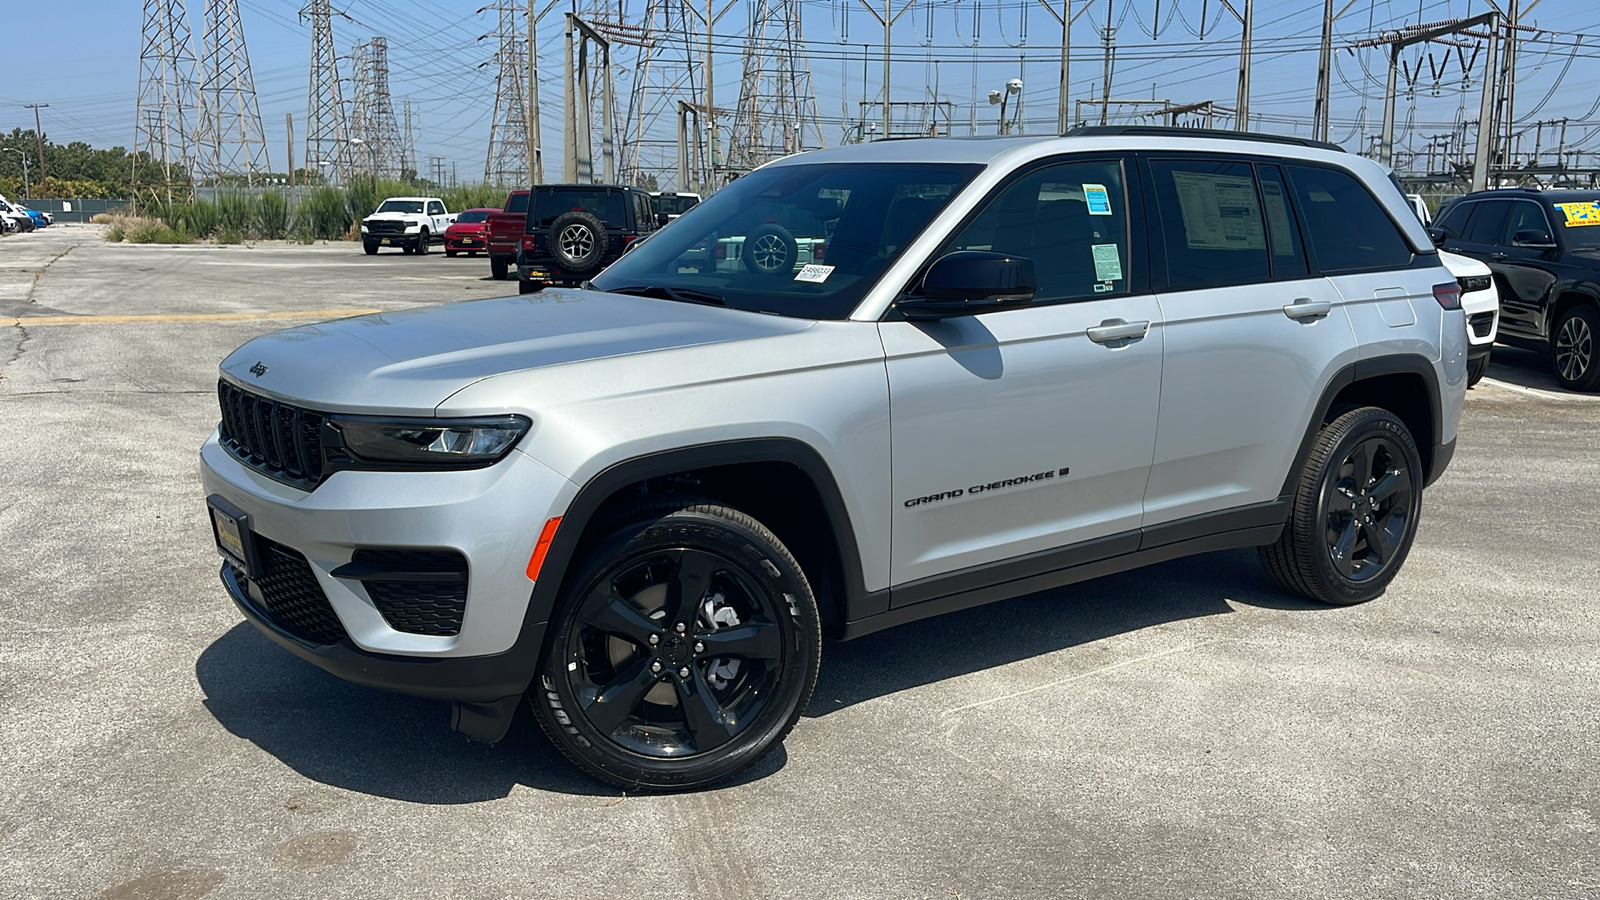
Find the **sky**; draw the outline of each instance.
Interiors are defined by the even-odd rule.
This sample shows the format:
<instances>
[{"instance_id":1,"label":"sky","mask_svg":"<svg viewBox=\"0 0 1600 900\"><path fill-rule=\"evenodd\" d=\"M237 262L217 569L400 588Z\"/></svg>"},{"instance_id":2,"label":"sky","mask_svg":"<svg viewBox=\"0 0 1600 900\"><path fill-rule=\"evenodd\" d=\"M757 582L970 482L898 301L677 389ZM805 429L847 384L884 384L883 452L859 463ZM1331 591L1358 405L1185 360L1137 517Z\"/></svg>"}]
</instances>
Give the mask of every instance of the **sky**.
<instances>
[{"instance_id":1,"label":"sky","mask_svg":"<svg viewBox=\"0 0 1600 900\"><path fill-rule=\"evenodd\" d=\"M133 145L142 5L140 0L1 0L13 55L0 86L0 130L34 125L29 103L49 103L41 112L46 134L58 144L79 139L99 147ZM1038 0L913 0L893 29L892 101L937 98L952 102L954 133L994 133L997 116L986 95L1012 78L1022 78L1020 130L1039 134L1055 128L1060 26ZM378 34L389 39L392 97L413 100L418 157L442 156L464 182L482 178L495 94L494 37L499 15L479 8L493 0L335 0L334 35L342 55L354 43ZM1078 100L1099 97L1104 66L1101 28L1116 28L1112 97L1234 104L1241 27L1220 0L1075 0L1070 94ZM1600 8L1591 0L1524 0L1523 23L1542 30L1524 43L1519 60L1516 112L1519 122L1569 117L1568 141L1600 151ZM856 0L797 0L825 143L835 146L855 119L864 88L870 99L882 97L882 25ZM1251 110L1259 130L1309 135L1322 13L1321 0L1255 0ZM298 17L304 0L238 0L273 168L284 169L286 113L294 116L303 161L311 28ZM1399 145L1415 147L1477 113L1478 72L1463 75L1456 51L1438 45L1405 52L1407 68L1422 74L1398 105ZM1338 53L1333 80L1332 137L1354 150L1378 129L1383 103L1384 58L1380 49ZM1487 12L1489 0L1354 0L1337 22L1336 47L1382 30ZM539 55L547 160L559 160L563 0L540 22ZM750 0L735 0L714 31L714 89L719 107L737 100ZM664 116L654 131L656 164L669 165L675 123ZM620 103L635 62L632 48L618 47ZM628 21L638 20L647 0L609 0ZM197 46L206 0L186 0ZM1114 110L1126 122L1134 108Z\"/></svg>"}]
</instances>

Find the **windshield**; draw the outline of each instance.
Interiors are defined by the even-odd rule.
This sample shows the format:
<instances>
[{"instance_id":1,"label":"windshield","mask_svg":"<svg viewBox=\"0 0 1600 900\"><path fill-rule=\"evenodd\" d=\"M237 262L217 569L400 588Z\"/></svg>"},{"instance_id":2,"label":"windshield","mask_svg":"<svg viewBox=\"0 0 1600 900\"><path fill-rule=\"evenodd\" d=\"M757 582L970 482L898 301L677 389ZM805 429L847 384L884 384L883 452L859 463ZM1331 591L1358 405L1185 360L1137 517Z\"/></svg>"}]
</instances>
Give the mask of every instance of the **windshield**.
<instances>
[{"instance_id":1,"label":"windshield","mask_svg":"<svg viewBox=\"0 0 1600 900\"><path fill-rule=\"evenodd\" d=\"M570 211L579 210L591 213L608 226L620 228L626 226L624 201L626 192L618 189L557 189L541 188L535 192L533 211L527 218L527 229L548 228L557 217Z\"/></svg>"},{"instance_id":2,"label":"windshield","mask_svg":"<svg viewBox=\"0 0 1600 900\"><path fill-rule=\"evenodd\" d=\"M1600 194L1592 199L1558 202L1551 205L1551 218L1560 234L1560 238L1569 250L1600 250Z\"/></svg>"},{"instance_id":3,"label":"windshield","mask_svg":"<svg viewBox=\"0 0 1600 900\"><path fill-rule=\"evenodd\" d=\"M598 290L662 287L717 296L729 307L811 319L844 319L898 254L981 169L979 165L934 164L816 163L765 168L738 179L695 207L592 280Z\"/></svg>"},{"instance_id":4,"label":"windshield","mask_svg":"<svg viewBox=\"0 0 1600 900\"><path fill-rule=\"evenodd\" d=\"M693 196L675 195L662 195L653 198L657 212L673 216L681 215L700 202L699 198Z\"/></svg>"},{"instance_id":5,"label":"windshield","mask_svg":"<svg viewBox=\"0 0 1600 900\"><path fill-rule=\"evenodd\" d=\"M469 210L460 214L457 220L458 223L478 223L486 221L489 214L487 210Z\"/></svg>"},{"instance_id":6,"label":"windshield","mask_svg":"<svg viewBox=\"0 0 1600 900\"><path fill-rule=\"evenodd\" d=\"M385 200L376 211L380 213L400 213L419 214L423 212L423 202L415 200Z\"/></svg>"}]
</instances>

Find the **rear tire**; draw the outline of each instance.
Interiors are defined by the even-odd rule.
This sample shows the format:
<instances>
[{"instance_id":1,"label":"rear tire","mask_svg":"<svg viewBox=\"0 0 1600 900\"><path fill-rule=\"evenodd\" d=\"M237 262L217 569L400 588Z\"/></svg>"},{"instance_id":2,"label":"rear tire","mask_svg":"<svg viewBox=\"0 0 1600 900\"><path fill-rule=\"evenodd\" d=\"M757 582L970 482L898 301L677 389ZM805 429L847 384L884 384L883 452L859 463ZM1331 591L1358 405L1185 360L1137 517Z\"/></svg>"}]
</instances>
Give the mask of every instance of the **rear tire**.
<instances>
[{"instance_id":1,"label":"rear tire","mask_svg":"<svg viewBox=\"0 0 1600 900\"><path fill-rule=\"evenodd\" d=\"M1486 373L1490 358L1490 354L1485 354L1480 358L1469 361L1467 384L1469 388L1473 387L1480 382Z\"/></svg>"},{"instance_id":2,"label":"rear tire","mask_svg":"<svg viewBox=\"0 0 1600 900\"><path fill-rule=\"evenodd\" d=\"M490 256L491 275L493 280L506 280L509 269L509 262L504 256Z\"/></svg>"},{"instance_id":3,"label":"rear tire","mask_svg":"<svg viewBox=\"0 0 1600 900\"><path fill-rule=\"evenodd\" d=\"M730 507L683 498L640 506L613 521L620 525L571 568L529 700L545 732L569 759L598 778L624 788L683 790L705 786L735 775L757 762L793 728L813 691L820 661L820 618L807 578L782 542L761 523Z\"/></svg>"},{"instance_id":4,"label":"rear tire","mask_svg":"<svg viewBox=\"0 0 1600 900\"><path fill-rule=\"evenodd\" d=\"M1552 345L1555 374L1563 387L1571 391L1591 392L1600 387L1600 314L1594 306L1580 305L1565 310L1557 322L1552 337Z\"/></svg>"},{"instance_id":5,"label":"rear tire","mask_svg":"<svg viewBox=\"0 0 1600 900\"><path fill-rule=\"evenodd\" d=\"M1261 562L1283 588L1326 604L1343 605L1362 603L1380 596L1404 563L1417 532L1424 475L1415 442L1403 422L1386 409L1365 406L1343 413L1320 430L1303 465L1288 521L1278 541L1259 549Z\"/></svg>"},{"instance_id":6,"label":"rear tire","mask_svg":"<svg viewBox=\"0 0 1600 900\"><path fill-rule=\"evenodd\" d=\"M532 282L518 279L518 294L528 294L540 292L544 286L542 283Z\"/></svg>"}]
</instances>

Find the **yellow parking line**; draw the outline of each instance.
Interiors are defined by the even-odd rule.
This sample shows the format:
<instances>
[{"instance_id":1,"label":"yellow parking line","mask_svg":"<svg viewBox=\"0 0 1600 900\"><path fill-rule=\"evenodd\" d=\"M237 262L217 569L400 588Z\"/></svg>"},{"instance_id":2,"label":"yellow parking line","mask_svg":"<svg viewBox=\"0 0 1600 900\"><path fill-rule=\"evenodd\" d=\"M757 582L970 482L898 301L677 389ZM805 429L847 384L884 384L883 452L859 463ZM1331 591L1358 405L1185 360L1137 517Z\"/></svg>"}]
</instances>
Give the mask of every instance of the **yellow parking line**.
<instances>
[{"instance_id":1,"label":"yellow parking line","mask_svg":"<svg viewBox=\"0 0 1600 900\"><path fill-rule=\"evenodd\" d=\"M280 319L332 319L384 312L377 308L342 309L244 313L120 315L46 316L0 319L0 327L146 323L151 324L240 321Z\"/></svg>"}]
</instances>

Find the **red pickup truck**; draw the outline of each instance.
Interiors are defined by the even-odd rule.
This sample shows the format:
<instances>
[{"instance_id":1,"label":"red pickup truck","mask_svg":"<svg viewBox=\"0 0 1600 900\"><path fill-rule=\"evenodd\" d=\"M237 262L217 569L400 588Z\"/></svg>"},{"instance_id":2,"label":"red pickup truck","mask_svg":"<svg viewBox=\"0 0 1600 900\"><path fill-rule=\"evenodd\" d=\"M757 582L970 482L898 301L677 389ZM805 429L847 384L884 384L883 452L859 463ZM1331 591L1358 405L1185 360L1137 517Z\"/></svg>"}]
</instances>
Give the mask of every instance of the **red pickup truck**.
<instances>
[{"instance_id":1,"label":"red pickup truck","mask_svg":"<svg viewBox=\"0 0 1600 900\"><path fill-rule=\"evenodd\" d=\"M489 215L486 224L489 257L492 277L497 280L505 280L514 261L525 229L529 190L516 190L509 194L502 209Z\"/></svg>"}]
</instances>

